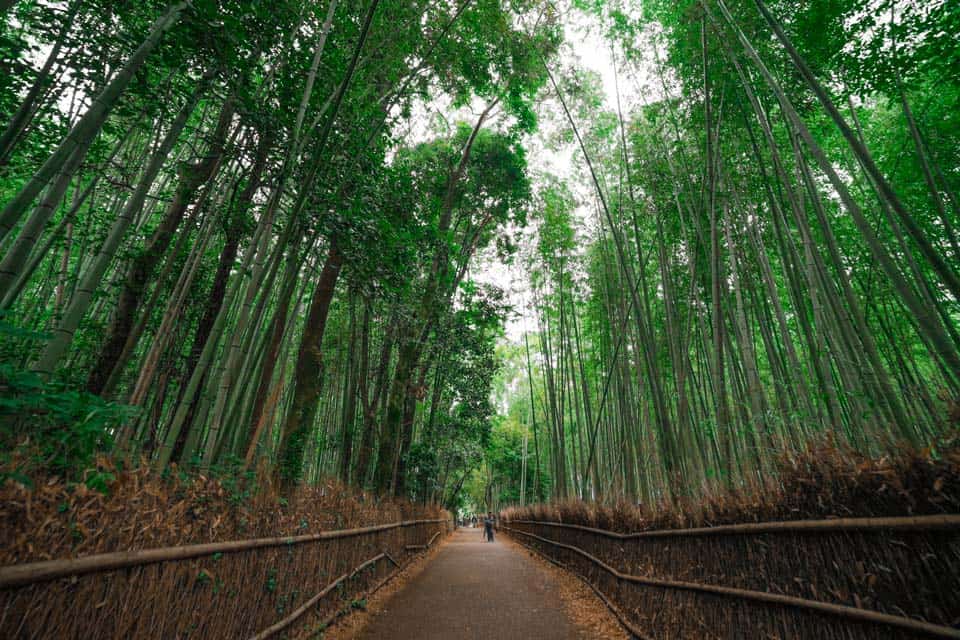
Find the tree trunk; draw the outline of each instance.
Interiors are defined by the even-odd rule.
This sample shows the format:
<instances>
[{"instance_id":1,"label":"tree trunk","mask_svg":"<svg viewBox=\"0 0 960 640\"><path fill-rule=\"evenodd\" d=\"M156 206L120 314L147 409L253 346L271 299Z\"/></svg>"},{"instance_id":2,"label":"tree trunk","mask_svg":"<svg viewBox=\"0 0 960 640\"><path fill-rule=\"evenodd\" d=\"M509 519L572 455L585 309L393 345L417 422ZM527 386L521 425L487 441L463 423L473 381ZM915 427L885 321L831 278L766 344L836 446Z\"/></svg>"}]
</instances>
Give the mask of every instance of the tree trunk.
<instances>
[{"instance_id":1,"label":"tree trunk","mask_svg":"<svg viewBox=\"0 0 960 640\"><path fill-rule=\"evenodd\" d=\"M322 340L330 305L343 264L343 257L333 237L313 296L303 332L294 374L294 387L292 401L282 430L278 454L277 474L285 490L291 489L299 479L301 470L308 433L314 420L323 377Z\"/></svg>"},{"instance_id":2,"label":"tree trunk","mask_svg":"<svg viewBox=\"0 0 960 640\"><path fill-rule=\"evenodd\" d=\"M72 179L88 149L92 140L79 146L65 164L54 182L49 186L37 207L22 228L13 243L0 262L0 299L6 299L14 287L21 272L28 265L31 252L43 233L46 226L58 209Z\"/></svg>"},{"instance_id":3,"label":"tree trunk","mask_svg":"<svg viewBox=\"0 0 960 640\"><path fill-rule=\"evenodd\" d=\"M404 419L406 406L406 399L410 391L415 366L419 358L419 351L413 327L408 327L399 339L398 358L387 401L374 480L374 486L382 493L392 492L395 487L396 474L396 465Z\"/></svg>"},{"instance_id":4,"label":"tree trunk","mask_svg":"<svg viewBox=\"0 0 960 640\"><path fill-rule=\"evenodd\" d=\"M846 140L851 149L875 184L880 197L887 201L898 216L907 232L955 299L960 299L960 278L954 270L937 251L905 207L873 160L871 155L842 116L830 98L825 88L820 84L779 23L773 16L762 0L754 0L759 10L789 55L797 69Z\"/></svg>"},{"instance_id":5,"label":"tree trunk","mask_svg":"<svg viewBox=\"0 0 960 640\"><path fill-rule=\"evenodd\" d=\"M354 483L361 488L366 482L370 465L372 461L374 445L376 437L376 419L379 406L385 398L385 393L389 379L389 366L393 349L396 314L392 314L386 328L381 347L375 385L372 397L367 401L367 394L363 392L364 412L363 430L354 479Z\"/></svg>"},{"instance_id":6,"label":"tree trunk","mask_svg":"<svg viewBox=\"0 0 960 640\"><path fill-rule=\"evenodd\" d=\"M357 354L357 329L355 305L351 303L350 316L350 336L347 347L346 380L342 405L340 449L340 456L338 474L341 481L345 484L349 483L350 477L350 467L353 450L354 426L356 415L357 378L361 375L365 375L365 371L358 371L355 363ZM364 321L368 324L370 319L366 310Z\"/></svg>"},{"instance_id":7,"label":"tree trunk","mask_svg":"<svg viewBox=\"0 0 960 640\"><path fill-rule=\"evenodd\" d=\"M222 159L227 134L232 124L235 102L228 98L221 111L218 123L213 133L206 156L194 164L182 166L179 171L179 183L161 221L138 256L133 260L118 299L113 320L107 331L107 336L88 378L87 389L90 393L100 394L118 361L132 329L153 271L164 256L187 210L199 189L215 176Z\"/></svg>"},{"instance_id":8,"label":"tree trunk","mask_svg":"<svg viewBox=\"0 0 960 640\"><path fill-rule=\"evenodd\" d=\"M881 267L902 300L915 318L921 330L929 340L935 352L943 361L955 380L960 379L960 356L936 315L928 306L924 304L906 281L898 267L864 215L860 207L852 197L847 187L806 126L781 88L748 39L738 27L722 0L716 0L725 18L735 31L745 51L754 63L775 95L785 115L794 127L820 168L825 174L866 242L871 254Z\"/></svg>"},{"instance_id":9,"label":"tree trunk","mask_svg":"<svg viewBox=\"0 0 960 640\"><path fill-rule=\"evenodd\" d=\"M44 349L34 369L45 376L52 373L71 344L75 333L109 265L121 244L127 230L140 211L155 180L207 85L204 81L184 105L147 165L137 187L112 225L94 261L82 275L68 306L56 330Z\"/></svg>"}]
</instances>

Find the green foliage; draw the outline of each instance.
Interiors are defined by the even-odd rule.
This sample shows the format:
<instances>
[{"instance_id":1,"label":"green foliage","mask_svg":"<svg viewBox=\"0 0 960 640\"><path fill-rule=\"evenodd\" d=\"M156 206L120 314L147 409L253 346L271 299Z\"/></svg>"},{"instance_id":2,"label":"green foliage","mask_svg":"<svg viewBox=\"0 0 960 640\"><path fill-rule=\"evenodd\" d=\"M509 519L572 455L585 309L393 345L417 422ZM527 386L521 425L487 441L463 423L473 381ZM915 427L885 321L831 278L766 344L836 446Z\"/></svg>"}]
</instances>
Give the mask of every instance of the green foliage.
<instances>
[{"instance_id":1,"label":"green foliage","mask_svg":"<svg viewBox=\"0 0 960 640\"><path fill-rule=\"evenodd\" d=\"M269 593L274 593L277 588L277 570L274 568L269 568L266 579L264 583L264 590Z\"/></svg>"},{"instance_id":2,"label":"green foliage","mask_svg":"<svg viewBox=\"0 0 960 640\"><path fill-rule=\"evenodd\" d=\"M411 484L411 497L426 500L436 497L457 502L464 498L451 483L462 482L463 475L479 464L490 437L493 416L496 412L490 394L494 378L500 366L495 349L507 311L503 292L493 287L468 282L463 285L457 309L443 324L438 336L442 350L438 378L444 382L439 395L441 405L432 407L424 437L412 446L408 458L408 467L414 480Z\"/></svg>"},{"instance_id":3,"label":"green foliage","mask_svg":"<svg viewBox=\"0 0 960 640\"><path fill-rule=\"evenodd\" d=\"M112 479L111 474L97 471L84 474L93 467L96 454L109 450L114 434L119 427L136 415L136 409L104 400L97 396L71 388L61 383L44 381L40 376L9 361L0 361L0 439L3 443L2 465L4 476L22 480L38 469L73 479L85 478L89 487L103 491ZM0 327L0 335L5 340L32 336L30 332L2 323Z\"/></svg>"},{"instance_id":4,"label":"green foliage","mask_svg":"<svg viewBox=\"0 0 960 640\"><path fill-rule=\"evenodd\" d=\"M107 488L113 476L95 457L122 441L126 457L218 476L236 504L251 497L257 472L281 466L285 483L336 474L341 480L455 505L616 493L643 500L767 473L773 453L826 431L874 449L893 422L921 442L941 430L942 400L958 392L958 294L945 277L960 256L957 194L960 190L960 11L956 2L728 0L729 21L715 2L577 0L565 7L541 0L345 3L292 0L193 0L115 94L106 95L169 2L18 1L0 28L0 118L9 145L0 151L0 203L4 208L0 288L0 429L6 474L23 479L42 469ZM510 263L527 279L524 344L506 344L507 295L477 278L478 256ZM568 64L563 33L584 23L610 47L619 96L610 95L610 75ZM110 112L86 131L91 147L68 159L70 127L85 121L95 95ZM868 177L865 151L850 143L813 89L818 81L878 166ZM759 9L765 3L815 78L805 77ZM194 94L198 100L168 152L160 143ZM582 138L582 150L546 77L549 67ZM571 165L561 178L544 172L543 148ZM123 284L147 255L153 262L133 287ZM751 42L772 80L744 52L741 37ZM229 105L225 136L215 144L218 115ZM186 186L205 166L210 174L194 191ZM864 217L836 195L848 188ZM814 141L801 136L791 105ZM579 152L589 155L598 186ZM946 337L931 341L932 324Z\"/></svg>"},{"instance_id":5,"label":"green foliage","mask_svg":"<svg viewBox=\"0 0 960 640\"><path fill-rule=\"evenodd\" d=\"M474 500L513 502L520 498L515 425L537 425L553 498L610 496L654 502L708 492L714 486L771 477L776 456L789 455L825 432L877 454L894 438L928 442L945 428L941 399L958 393L956 290L932 256L955 263L960 251L956 225L958 98L954 2L725 0L731 20L712 2L655 0L641 4L578 2L614 50L620 96L606 95L598 77L576 69L554 71L597 174L598 187L585 171L562 180L541 177L533 207L538 226L524 261L532 288L531 373L526 372L523 341L500 348L510 364L495 389L510 426L499 425L470 484ZM904 305L910 294L890 281L895 270L926 297L923 315L952 337L936 348ZM764 4L798 52L794 57L758 8ZM574 141L566 121L548 140L558 150ZM871 161L891 185L886 192L864 168ZM764 76L740 39L747 39L771 77ZM788 109L792 107L813 137L807 140ZM842 134L841 118L866 150ZM840 117L824 108L824 93L834 103ZM878 257L887 255L896 267L879 267ZM814 80L801 74L797 57L810 69ZM855 206L836 197L847 187ZM857 207L868 221L854 220Z\"/></svg>"}]
</instances>

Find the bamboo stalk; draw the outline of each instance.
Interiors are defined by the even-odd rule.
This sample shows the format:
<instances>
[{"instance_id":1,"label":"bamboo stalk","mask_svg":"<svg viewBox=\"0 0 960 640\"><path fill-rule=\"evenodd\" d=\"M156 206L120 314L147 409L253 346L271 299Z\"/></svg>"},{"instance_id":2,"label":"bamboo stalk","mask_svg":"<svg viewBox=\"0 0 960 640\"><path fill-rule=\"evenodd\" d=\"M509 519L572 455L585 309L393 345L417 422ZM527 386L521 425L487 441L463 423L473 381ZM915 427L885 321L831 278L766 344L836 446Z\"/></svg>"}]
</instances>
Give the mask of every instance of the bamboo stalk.
<instances>
[{"instance_id":1,"label":"bamboo stalk","mask_svg":"<svg viewBox=\"0 0 960 640\"><path fill-rule=\"evenodd\" d=\"M853 607L765 592L689 582L658 579L622 573L589 553L577 547L558 542L530 533L504 526L505 530L517 533L557 547L566 549L582 556L619 580L644 585L670 589L700 592L812 611L846 619L894 627L914 632L927 634L933 637L960 639L960 630L940 625Z\"/></svg>"},{"instance_id":2,"label":"bamboo stalk","mask_svg":"<svg viewBox=\"0 0 960 640\"><path fill-rule=\"evenodd\" d=\"M627 533L620 533L608 530L564 523L523 520L513 520L512 523L556 527L580 530L616 539L660 538L726 535L748 535L770 533L786 533L856 531L869 532L896 531L923 531L942 530L953 531L960 534L960 514L902 517L862 518L845 518L751 523L671 530L667 529Z\"/></svg>"},{"instance_id":3,"label":"bamboo stalk","mask_svg":"<svg viewBox=\"0 0 960 640\"><path fill-rule=\"evenodd\" d=\"M0 568L0 589L23 586L70 576L77 576L164 562L208 556L218 553L232 553L267 547L288 546L323 540L339 539L366 535L403 527L446 522L444 519L421 519L360 528L329 531L294 536L263 538L159 548L154 549L105 553L79 558L34 562L8 566Z\"/></svg>"}]
</instances>

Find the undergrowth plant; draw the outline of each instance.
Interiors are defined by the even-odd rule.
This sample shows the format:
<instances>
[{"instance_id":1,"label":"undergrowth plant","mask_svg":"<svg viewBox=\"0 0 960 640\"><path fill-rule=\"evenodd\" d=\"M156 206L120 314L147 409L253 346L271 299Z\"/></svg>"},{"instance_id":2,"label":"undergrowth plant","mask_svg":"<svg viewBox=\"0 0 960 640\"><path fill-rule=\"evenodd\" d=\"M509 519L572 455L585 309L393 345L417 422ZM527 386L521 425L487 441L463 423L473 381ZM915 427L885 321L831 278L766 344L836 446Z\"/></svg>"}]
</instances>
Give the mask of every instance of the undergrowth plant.
<instances>
[{"instance_id":1,"label":"undergrowth plant","mask_svg":"<svg viewBox=\"0 0 960 640\"><path fill-rule=\"evenodd\" d=\"M0 361L0 479L10 478L30 485L33 472L41 470L75 480L83 480L92 488L105 489L110 477L96 469L95 459L98 454L111 451L113 435L120 426L137 415L136 409L42 377L37 373L20 366L9 357ZM23 331L0 319L0 340L22 336Z\"/></svg>"}]
</instances>

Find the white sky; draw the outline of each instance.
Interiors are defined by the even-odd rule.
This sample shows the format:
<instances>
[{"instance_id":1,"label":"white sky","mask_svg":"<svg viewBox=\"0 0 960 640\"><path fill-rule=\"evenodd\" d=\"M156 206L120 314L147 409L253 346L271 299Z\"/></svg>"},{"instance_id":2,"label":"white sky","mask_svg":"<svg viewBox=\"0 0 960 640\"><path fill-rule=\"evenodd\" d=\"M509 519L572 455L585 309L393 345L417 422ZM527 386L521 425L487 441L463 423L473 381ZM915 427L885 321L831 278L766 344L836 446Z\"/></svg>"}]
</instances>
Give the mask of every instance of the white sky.
<instances>
[{"instance_id":1,"label":"white sky","mask_svg":"<svg viewBox=\"0 0 960 640\"><path fill-rule=\"evenodd\" d=\"M595 18L573 13L565 25L566 43L560 61L550 70L558 77L560 69L577 68L596 73L601 80L606 111L616 112L617 81L610 46L601 36ZM474 258L470 275L475 281L498 285L507 292L515 313L505 324L506 338L512 342L518 342L524 332L536 330L536 323L528 277L519 261L511 267L499 260L490 250ZM570 190L584 202L576 214L586 228L592 227L593 185L584 182L577 172L585 167L582 155L575 141L556 151L544 147L545 126L554 126L541 119L541 130L528 141L528 165L531 176L546 173L567 179ZM625 113L629 104L636 104L639 96L622 68L618 68L620 100ZM557 103L555 113L550 116L560 127L569 128L564 116ZM524 235L528 241L536 242L535 234L529 226ZM578 128L586 129L588 122L577 122Z\"/></svg>"}]
</instances>

